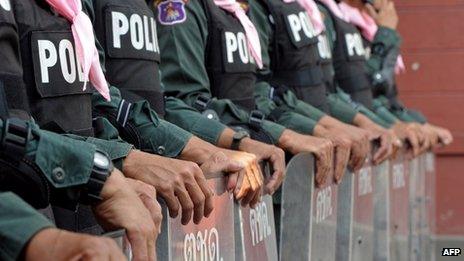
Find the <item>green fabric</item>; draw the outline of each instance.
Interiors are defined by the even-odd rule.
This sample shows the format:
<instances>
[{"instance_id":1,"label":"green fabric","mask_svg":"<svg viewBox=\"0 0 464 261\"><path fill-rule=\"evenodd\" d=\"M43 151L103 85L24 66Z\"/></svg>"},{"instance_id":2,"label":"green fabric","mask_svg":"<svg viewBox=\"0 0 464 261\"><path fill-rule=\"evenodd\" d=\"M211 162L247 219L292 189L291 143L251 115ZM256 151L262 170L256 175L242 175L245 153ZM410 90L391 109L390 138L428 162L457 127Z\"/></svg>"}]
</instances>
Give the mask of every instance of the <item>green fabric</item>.
<instances>
[{"instance_id":1,"label":"green fabric","mask_svg":"<svg viewBox=\"0 0 464 261\"><path fill-rule=\"evenodd\" d=\"M288 91L283 95L283 99L277 101L273 101L270 97L271 87L267 82L261 81L256 84L255 93L255 98L258 108L264 112L268 116L272 112L278 108L279 112L278 117L273 119L278 123L288 128L301 133L312 134L314 128L319 120L326 114L318 109L298 99L293 92ZM260 4L255 0L249 1L250 11L250 16L258 32L260 37L263 64L263 68L257 72L264 77L271 74L270 65L271 62L270 55L272 51L274 30L269 20L269 12Z\"/></svg>"},{"instance_id":2,"label":"green fabric","mask_svg":"<svg viewBox=\"0 0 464 261\"><path fill-rule=\"evenodd\" d=\"M26 147L26 153L34 162L54 187L59 188L68 187L87 183L90 176L96 147L91 144L64 136L51 132L39 129L38 125L29 122L33 138L28 143ZM55 182L52 177L53 170L58 167L63 168L65 175L60 183ZM3 137L3 121L0 120L1 137Z\"/></svg>"},{"instance_id":3,"label":"green fabric","mask_svg":"<svg viewBox=\"0 0 464 261\"><path fill-rule=\"evenodd\" d=\"M330 115L339 120L343 122L348 124L352 124L356 115L360 112L355 108L340 98L336 93L332 93L327 96L330 113Z\"/></svg>"},{"instance_id":4,"label":"green fabric","mask_svg":"<svg viewBox=\"0 0 464 261\"><path fill-rule=\"evenodd\" d=\"M166 121L159 119L155 111L151 109L147 101L132 103L127 123L128 126L137 132L138 138L141 143L141 149L145 151L158 154L169 157L178 157L192 136L192 134ZM110 86L111 102L106 101L99 93L94 92L92 99L93 107L95 113L108 118L112 118L116 117L118 111L119 105L122 100L121 93L115 86ZM83 4L83 9L89 16L93 22L95 15L93 8L92 0L82 0ZM104 49L96 39L96 45L99 52L99 57L104 70L105 60Z\"/></svg>"},{"instance_id":5,"label":"green fabric","mask_svg":"<svg viewBox=\"0 0 464 261\"><path fill-rule=\"evenodd\" d=\"M184 22L171 25L166 25L158 24L158 33L161 52L161 71L162 81L165 87L166 95L178 98L182 100L189 106L193 106L196 99L199 95L203 95L211 97L209 80L204 61L208 32L207 18L199 1L189 1L185 4L186 18ZM220 99L212 98L208 108L216 111L221 122L226 125L247 124L249 120L249 113L235 105L233 102L227 99ZM270 134L275 142L277 142L285 128L281 125L264 122L263 129ZM186 124L183 126L191 128L193 126Z\"/></svg>"},{"instance_id":6,"label":"green fabric","mask_svg":"<svg viewBox=\"0 0 464 261\"><path fill-rule=\"evenodd\" d=\"M390 128L392 124L386 121L378 115L370 110L362 104L356 103L352 101L350 96L349 95L339 88L337 88L336 96L354 109L361 113L367 117L374 122L386 128Z\"/></svg>"},{"instance_id":7,"label":"green fabric","mask_svg":"<svg viewBox=\"0 0 464 261\"><path fill-rule=\"evenodd\" d=\"M398 48L401 43L400 35L394 30L386 27L380 26L372 42L372 46L381 44L385 49L385 53L389 52L392 48ZM369 75L372 75L382 69L383 61L385 57L380 55L371 53L369 58L366 63L366 65Z\"/></svg>"},{"instance_id":8,"label":"green fabric","mask_svg":"<svg viewBox=\"0 0 464 261\"><path fill-rule=\"evenodd\" d=\"M378 99L374 99L373 102L373 109L376 114L386 122L391 125L392 125L398 121L399 120L394 114L389 111L388 107L387 107Z\"/></svg>"},{"instance_id":9,"label":"green fabric","mask_svg":"<svg viewBox=\"0 0 464 261\"><path fill-rule=\"evenodd\" d=\"M5 261L16 260L20 257L22 251L32 237L41 230L46 228L53 227L53 224L42 215L34 210L33 208L23 201L13 193L8 192L6 193L0 193L0 259Z\"/></svg>"},{"instance_id":10,"label":"green fabric","mask_svg":"<svg viewBox=\"0 0 464 261\"><path fill-rule=\"evenodd\" d=\"M317 123L325 114L321 112L312 106L300 101L300 103L295 102L291 103L285 102L280 102L276 103L272 102L267 102L269 95L270 97L271 88L267 83L261 82L256 85L255 94L255 99L258 109L264 113L269 118L270 118L277 123L295 131L306 134L312 134ZM285 96L291 95L294 93L289 92ZM295 96L293 100L297 100ZM290 99L294 97L287 97ZM278 113L274 112L278 111Z\"/></svg>"},{"instance_id":11,"label":"green fabric","mask_svg":"<svg viewBox=\"0 0 464 261\"><path fill-rule=\"evenodd\" d=\"M227 126L218 121L209 119L204 116L196 110L190 106L189 106L183 101L174 97L167 97L166 99L165 108L166 112L165 117L166 120L188 131L202 139L215 145L219 142L219 138Z\"/></svg>"}]
</instances>

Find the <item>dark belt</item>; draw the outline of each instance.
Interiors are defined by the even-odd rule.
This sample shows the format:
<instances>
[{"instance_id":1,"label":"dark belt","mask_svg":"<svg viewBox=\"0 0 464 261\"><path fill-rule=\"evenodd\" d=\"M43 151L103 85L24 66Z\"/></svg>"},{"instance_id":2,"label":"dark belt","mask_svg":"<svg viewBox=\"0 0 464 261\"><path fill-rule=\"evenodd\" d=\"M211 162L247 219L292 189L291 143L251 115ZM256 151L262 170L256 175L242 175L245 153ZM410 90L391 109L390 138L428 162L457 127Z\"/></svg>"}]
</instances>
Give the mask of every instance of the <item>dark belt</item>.
<instances>
[{"instance_id":1,"label":"dark belt","mask_svg":"<svg viewBox=\"0 0 464 261\"><path fill-rule=\"evenodd\" d=\"M278 71L274 72L273 80L272 81L278 84L283 84L297 87L297 86L320 85L323 81L323 72L320 66L314 66L309 68L297 71Z\"/></svg>"}]
</instances>

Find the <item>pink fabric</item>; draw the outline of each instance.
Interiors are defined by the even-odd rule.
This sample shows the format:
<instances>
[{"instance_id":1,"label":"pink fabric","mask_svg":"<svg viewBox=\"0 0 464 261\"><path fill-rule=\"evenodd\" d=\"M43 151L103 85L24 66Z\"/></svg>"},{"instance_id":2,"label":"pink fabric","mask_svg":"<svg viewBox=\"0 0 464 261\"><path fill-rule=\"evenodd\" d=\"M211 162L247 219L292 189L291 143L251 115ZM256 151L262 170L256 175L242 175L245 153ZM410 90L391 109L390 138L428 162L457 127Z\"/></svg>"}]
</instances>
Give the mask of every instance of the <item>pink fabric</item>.
<instances>
[{"instance_id":1,"label":"pink fabric","mask_svg":"<svg viewBox=\"0 0 464 261\"><path fill-rule=\"evenodd\" d=\"M343 20L347 21L347 20L344 15L341 11L338 5L335 1L336 0L320 0L320 2L321 2L327 6L334 15Z\"/></svg>"},{"instance_id":2,"label":"pink fabric","mask_svg":"<svg viewBox=\"0 0 464 261\"><path fill-rule=\"evenodd\" d=\"M314 26L317 34L319 34L325 30L325 27L323 19L319 9L317 5L314 1L315 0L296 0L300 6L303 7L308 14L310 18L312 23ZM294 2L295 0L282 0L286 3Z\"/></svg>"},{"instance_id":3,"label":"pink fabric","mask_svg":"<svg viewBox=\"0 0 464 261\"><path fill-rule=\"evenodd\" d=\"M72 23L71 27L76 49L76 53L84 74L84 84L83 88L85 91L87 81L90 81L95 88L105 99L110 100L109 88L101 67L97 49L95 45L95 38L92 24L88 16L82 12L81 0L46 0L51 7L62 16Z\"/></svg>"},{"instance_id":4,"label":"pink fabric","mask_svg":"<svg viewBox=\"0 0 464 261\"><path fill-rule=\"evenodd\" d=\"M338 5L340 9L347 21L360 28L362 35L368 40L372 42L378 30L378 27L374 19L369 15L363 11L362 11L357 8L351 6L344 2L342 2ZM395 72L398 74L405 71L405 67L404 62L400 54L396 62Z\"/></svg>"},{"instance_id":5,"label":"pink fabric","mask_svg":"<svg viewBox=\"0 0 464 261\"><path fill-rule=\"evenodd\" d=\"M257 65L260 69L264 67L263 66L261 51L261 47L258 33L255 27L243 9L240 5L236 0L214 0L214 3L219 7L231 13L239 20L245 31L246 36L247 40L247 43L249 50Z\"/></svg>"}]
</instances>

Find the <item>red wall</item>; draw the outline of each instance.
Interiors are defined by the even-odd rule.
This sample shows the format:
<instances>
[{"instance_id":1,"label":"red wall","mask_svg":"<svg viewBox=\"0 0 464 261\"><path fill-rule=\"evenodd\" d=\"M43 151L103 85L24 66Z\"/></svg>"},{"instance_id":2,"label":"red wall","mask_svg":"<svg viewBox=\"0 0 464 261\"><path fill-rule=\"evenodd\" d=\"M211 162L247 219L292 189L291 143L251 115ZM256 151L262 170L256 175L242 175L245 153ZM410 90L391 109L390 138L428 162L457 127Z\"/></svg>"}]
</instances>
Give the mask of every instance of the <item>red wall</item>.
<instances>
[{"instance_id":1,"label":"red wall","mask_svg":"<svg viewBox=\"0 0 464 261\"><path fill-rule=\"evenodd\" d=\"M407 73L399 77L400 92L402 100L410 107L420 109L428 118L430 122L450 128L455 138L454 144L444 149L438 150L436 194L437 210L436 217L438 234L447 235L464 235L464 173L460 170L464 169L464 122L463 118L464 106L464 0L395 0L399 12L400 20L399 30L403 38L402 52L407 66Z\"/></svg>"}]
</instances>

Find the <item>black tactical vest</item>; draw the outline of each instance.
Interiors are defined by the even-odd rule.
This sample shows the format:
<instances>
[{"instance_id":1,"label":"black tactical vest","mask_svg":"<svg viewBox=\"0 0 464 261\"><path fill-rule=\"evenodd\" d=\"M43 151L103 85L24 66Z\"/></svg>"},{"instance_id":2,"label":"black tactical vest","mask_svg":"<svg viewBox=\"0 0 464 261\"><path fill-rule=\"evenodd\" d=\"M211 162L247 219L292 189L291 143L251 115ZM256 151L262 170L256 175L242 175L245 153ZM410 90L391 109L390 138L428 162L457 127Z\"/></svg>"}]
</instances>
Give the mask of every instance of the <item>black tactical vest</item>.
<instances>
[{"instance_id":1,"label":"black tactical vest","mask_svg":"<svg viewBox=\"0 0 464 261\"><path fill-rule=\"evenodd\" d=\"M318 37L319 41L318 43L318 47L320 59L321 66L323 74L323 80L329 93L336 93L336 88L334 80L335 72L333 66L332 51L328 37L326 31L323 31Z\"/></svg>"},{"instance_id":2,"label":"black tactical vest","mask_svg":"<svg viewBox=\"0 0 464 261\"><path fill-rule=\"evenodd\" d=\"M336 39L334 44L333 57L333 61L335 72L335 79L339 86L346 92L350 94L353 100L362 104L371 109L372 107L372 99L371 83L367 74L366 67L366 52L361 34L355 26L339 18L331 12L330 8L326 7L333 20L334 26L336 33Z\"/></svg>"},{"instance_id":3,"label":"black tactical vest","mask_svg":"<svg viewBox=\"0 0 464 261\"><path fill-rule=\"evenodd\" d=\"M236 104L249 111L255 109L254 90L256 78L256 65L248 49L247 45L245 32L238 19L228 12L223 10L215 5L213 0L201 0L208 20L208 35L207 46L205 52L205 61L210 83L210 87L213 97L221 99L230 99Z\"/></svg>"},{"instance_id":4,"label":"black tactical vest","mask_svg":"<svg viewBox=\"0 0 464 261\"><path fill-rule=\"evenodd\" d=\"M270 18L274 26L274 40L272 44L271 63L272 77L270 82L274 87L278 88L283 85L287 87L296 94L298 98L324 111L328 110L326 99L326 88L323 83L322 74L317 46L318 40L316 32L306 11L296 2L286 3L281 0L263 0L271 15Z\"/></svg>"},{"instance_id":5,"label":"black tactical vest","mask_svg":"<svg viewBox=\"0 0 464 261\"><path fill-rule=\"evenodd\" d=\"M165 114L164 107L164 95L161 87L159 69L160 55L157 35L156 22L153 12L147 5L146 0L94 0L95 16L95 21L94 25L96 32L96 36L105 49L106 59L106 75L109 82L120 89L123 98L131 102L143 100L148 100L152 106L161 117Z\"/></svg>"},{"instance_id":6,"label":"black tactical vest","mask_svg":"<svg viewBox=\"0 0 464 261\"><path fill-rule=\"evenodd\" d=\"M18 28L18 33L20 37L20 44L25 86L32 116L42 128L58 132L73 133L86 136L93 136L91 97L91 84L87 83L87 91L83 91L83 73L77 61L70 23L64 18L53 13L45 1L33 0L11 0Z\"/></svg>"}]
</instances>

